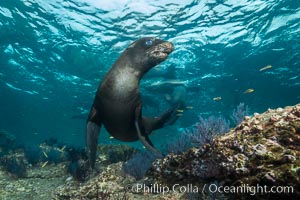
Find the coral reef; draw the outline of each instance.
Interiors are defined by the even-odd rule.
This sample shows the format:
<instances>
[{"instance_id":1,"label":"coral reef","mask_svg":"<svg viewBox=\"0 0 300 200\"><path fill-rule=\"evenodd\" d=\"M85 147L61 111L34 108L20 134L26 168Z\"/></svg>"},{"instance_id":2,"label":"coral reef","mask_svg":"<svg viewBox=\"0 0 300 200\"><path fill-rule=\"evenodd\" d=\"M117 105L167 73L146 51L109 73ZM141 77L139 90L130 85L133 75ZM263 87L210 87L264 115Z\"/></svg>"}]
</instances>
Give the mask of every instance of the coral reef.
<instances>
[{"instance_id":1,"label":"coral reef","mask_svg":"<svg viewBox=\"0 0 300 200\"><path fill-rule=\"evenodd\" d=\"M16 157L13 155L7 155L0 158L0 164L4 170L8 172L14 176L18 178L22 178L26 176L26 164L23 157L21 156Z\"/></svg>"},{"instance_id":2,"label":"coral reef","mask_svg":"<svg viewBox=\"0 0 300 200\"><path fill-rule=\"evenodd\" d=\"M1 157L0 184L0 199L52 199L56 200L75 199L156 199L164 200L169 199L292 199L300 199L300 104L293 106L272 110L270 109L264 113L260 114L255 113L252 117L247 117L236 127L223 135L218 135L212 140L204 140L204 144L200 144L182 152L181 151L170 153L162 159L156 159L144 177L145 170L141 167L146 163L143 154L135 154L136 150L124 145L99 145L99 157L97 158L96 169L92 172L83 168L86 157L84 149L72 147L40 145L40 149L27 150L31 153L43 151L39 162L34 165L27 164L30 160L22 150L15 150ZM141 175L133 175L136 169L143 169ZM232 187L239 188L248 188L249 190L232 191ZM281 189L270 193L270 188L276 186ZM58 164L54 162L58 157L62 158ZM53 158L47 158L54 149ZM22 166L26 166L26 173L22 172ZM215 191L222 186L223 192ZM171 189L166 191L160 190L166 188ZM5 162L8 167L5 172ZM262 187L268 189L262 191ZM224 193L226 186L228 190ZM256 186L261 187L260 191ZM18 170L17 166L21 166Z\"/></svg>"},{"instance_id":3,"label":"coral reef","mask_svg":"<svg viewBox=\"0 0 300 200\"><path fill-rule=\"evenodd\" d=\"M68 175L63 164L56 165L52 164L44 167L37 166L33 167L27 167L26 178L16 178L10 174L0 170L0 200L23 200L27 199L34 200L47 200L51 199L51 195L55 189L60 185L62 185L68 181Z\"/></svg>"},{"instance_id":4,"label":"coral reef","mask_svg":"<svg viewBox=\"0 0 300 200\"><path fill-rule=\"evenodd\" d=\"M56 189L52 196L52 200L81 199L89 199L93 200L100 199L108 199L121 200L132 199L147 200L152 199L163 200L178 199L180 198L179 193L167 193L163 195L159 193L146 192L142 190L138 192L135 188L137 183L133 177L129 176L125 176L122 170L122 162L118 162L110 165L102 170L98 175L83 183L79 184L75 181L71 180L60 186Z\"/></svg>"},{"instance_id":5,"label":"coral reef","mask_svg":"<svg viewBox=\"0 0 300 200\"><path fill-rule=\"evenodd\" d=\"M192 148L180 155L171 154L167 155L164 159L156 160L148 174L158 181L165 184L184 183L194 183L202 186L212 180L218 180L222 185L233 186L239 186L243 184L251 186L259 185L268 187L277 186L289 186L293 187L293 193L273 193L261 194L262 199L274 197L296 197L300 197L300 104L294 106L272 110L270 109L266 112L262 114L255 113L253 117L245 117L244 121L228 133L216 139L213 144L206 144L199 148ZM236 197L241 198L247 198L247 194L235 193ZM260 197L260 193L256 197Z\"/></svg>"},{"instance_id":6,"label":"coral reef","mask_svg":"<svg viewBox=\"0 0 300 200\"><path fill-rule=\"evenodd\" d=\"M127 145L99 145L98 147L98 151L100 155L99 160L102 164L109 164L116 163L121 161L125 161L124 162L128 160L132 157L132 155L138 152L137 150Z\"/></svg>"}]
</instances>

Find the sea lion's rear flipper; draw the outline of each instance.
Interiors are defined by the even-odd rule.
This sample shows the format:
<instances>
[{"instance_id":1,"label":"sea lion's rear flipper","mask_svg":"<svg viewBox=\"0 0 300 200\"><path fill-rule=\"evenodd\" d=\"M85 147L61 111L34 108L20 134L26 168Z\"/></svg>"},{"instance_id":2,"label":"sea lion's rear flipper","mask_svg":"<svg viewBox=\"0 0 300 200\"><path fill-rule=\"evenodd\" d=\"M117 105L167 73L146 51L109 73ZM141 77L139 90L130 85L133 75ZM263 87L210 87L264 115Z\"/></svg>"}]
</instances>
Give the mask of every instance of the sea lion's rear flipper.
<instances>
[{"instance_id":1,"label":"sea lion's rear flipper","mask_svg":"<svg viewBox=\"0 0 300 200\"><path fill-rule=\"evenodd\" d=\"M143 145L150 151L154 154L158 156L159 157L163 157L161 152L155 148L154 147L148 136L148 134L145 134L145 131L142 132L142 130L140 125L141 123L141 106L140 106L136 108L135 115L135 127L139 138Z\"/></svg>"},{"instance_id":2,"label":"sea lion's rear flipper","mask_svg":"<svg viewBox=\"0 0 300 200\"><path fill-rule=\"evenodd\" d=\"M98 138L101 126L101 120L99 114L99 113L95 107L93 106L91 109L88 119L86 127L86 141L87 153L89 161L89 166L92 168L94 168L95 163L96 159L96 155L98 142Z\"/></svg>"}]
</instances>

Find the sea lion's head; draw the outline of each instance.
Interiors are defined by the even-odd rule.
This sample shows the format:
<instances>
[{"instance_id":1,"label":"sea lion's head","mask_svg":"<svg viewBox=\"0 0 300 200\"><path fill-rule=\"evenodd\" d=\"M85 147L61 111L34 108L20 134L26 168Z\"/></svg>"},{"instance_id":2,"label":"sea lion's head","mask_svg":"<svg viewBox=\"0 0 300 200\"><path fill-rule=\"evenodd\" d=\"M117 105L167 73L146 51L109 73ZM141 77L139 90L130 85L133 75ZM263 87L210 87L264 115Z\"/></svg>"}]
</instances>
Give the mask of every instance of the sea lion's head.
<instances>
[{"instance_id":1,"label":"sea lion's head","mask_svg":"<svg viewBox=\"0 0 300 200\"><path fill-rule=\"evenodd\" d=\"M168 56L174 49L173 43L159 39L152 37L144 37L146 38L141 38L136 41L129 46L126 50L126 55L130 57L133 67L140 69L143 75L145 73L153 67L165 60Z\"/></svg>"}]
</instances>

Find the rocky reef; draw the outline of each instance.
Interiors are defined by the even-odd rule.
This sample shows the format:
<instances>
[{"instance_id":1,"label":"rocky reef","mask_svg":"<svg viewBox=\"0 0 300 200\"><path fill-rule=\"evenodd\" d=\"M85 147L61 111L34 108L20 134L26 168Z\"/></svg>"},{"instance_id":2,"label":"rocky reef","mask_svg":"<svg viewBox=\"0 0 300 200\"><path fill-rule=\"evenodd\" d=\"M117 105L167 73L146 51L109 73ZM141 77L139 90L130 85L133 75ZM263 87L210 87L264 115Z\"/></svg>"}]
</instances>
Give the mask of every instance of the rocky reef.
<instances>
[{"instance_id":1,"label":"rocky reef","mask_svg":"<svg viewBox=\"0 0 300 200\"><path fill-rule=\"evenodd\" d=\"M170 185L178 183L183 184L195 184L202 188L213 183L217 182L220 187L235 190L238 186L255 190L258 190L254 197L258 199L281 198L286 197L295 198L300 198L300 104L294 106L283 108L279 108L274 110L270 109L266 112L261 114L256 113L251 117L247 117L235 128L228 133L216 139L213 144L206 144L199 148L192 148L180 155L170 154L163 159L155 161L148 175L152 177L157 181L164 184ZM248 199L252 192L243 191L237 192L233 191L226 196L233 196L240 199L244 198Z\"/></svg>"},{"instance_id":2,"label":"rocky reef","mask_svg":"<svg viewBox=\"0 0 300 200\"><path fill-rule=\"evenodd\" d=\"M96 165L96 170L89 174L89 179L82 182L77 180L68 173L69 160L63 159L57 163L43 159L34 164L27 164L29 157L25 158L19 150L13 151L8 155L3 155L0 170L0 199L24 199L24 197L35 197L31 199L53 199L57 200L74 199L186 199L286 199L300 199L300 104L283 108L271 109L261 114L255 113L250 117L246 116L241 123L227 133L217 137L209 143L189 149L181 153L171 153L160 159L156 159L146 174L142 179L136 179L124 170L124 164L132 155L136 155L136 150L125 145L102 145L98 147L99 154ZM42 152L41 156L50 155L49 147L40 146ZM25 159L26 173L20 170L23 165L22 159ZM67 153L68 148L60 147L56 150ZM29 149L30 155L38 151ZM15 171L5 170L14 166ZM136 167L143 165L137 162ZM130 165L132 169L136 165ZM17 178L14 174L20 174ZM53 147L55 151L57 147Z\"/></svg>"}]
</instances>

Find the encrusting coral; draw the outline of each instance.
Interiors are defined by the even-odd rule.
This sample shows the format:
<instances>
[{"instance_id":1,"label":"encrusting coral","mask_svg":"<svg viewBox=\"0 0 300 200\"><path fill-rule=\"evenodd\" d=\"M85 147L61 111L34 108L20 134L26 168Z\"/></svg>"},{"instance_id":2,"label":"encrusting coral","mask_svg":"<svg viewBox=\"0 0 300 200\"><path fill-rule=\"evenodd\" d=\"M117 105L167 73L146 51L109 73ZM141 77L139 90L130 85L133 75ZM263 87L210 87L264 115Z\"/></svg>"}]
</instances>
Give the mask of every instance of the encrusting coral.
<instances>
[{"instance_id":1,"label":"encrusting coral","mask_svg":"<svg viewBox=\"0 0 300 200\"><path fill-rule=\"evenodd\" d=\"M26 178L16 178L12 174L20 171L4 172L5 167L3 164L7 163L11 166L15 166L15 162L6 162L8 157L16 154L2 156L2 164L0 172L1 179L0 184L0 199L5 196L17 199L22 199L33 194L39 199L124 199L219 199L223 198L232 199L300 199L300 104L296 105L267 111L261 114L255 113L252 117L247 117L236 127L223 135L217 135L213 141L200 146L191 148L181 153L170 153L164 158L155 160L143 179L138 180L121 169L125 162L136 150L123 146L113 146L109 145L99 146L98 150L102 152L98 158L97 165L97 171L81 183L67 173L69 161L63 159L62 163L57 164L53 162L43 166L40 162L27 168ZM244 186L248 187L259 186L268 188L263 191L245 191L221 193L220 192L212 193L206 186L210 185L217 187L237 187ZM171 189L173 185L177 185L176 190L181 186L191 185L190 189L196 186L200 189L205 187L205 190L175 192L171 190L165 193L158 190L167 186ZM63 157L69 152L74 161L81 157L76 150L70 151L67 147L58 149ZM41 146L42 153L41 158L52 149L45 146ZM138 185L148 188L150 190L135 190ZM270 192L270 188L275 186L279 188L276 192ZM20 157L25 159L24 153L19 153ZM10 191L17 191L13 195ZM156 191L151 190L157 186ZM9 186L4 186L9 182Z\"/></svg>"},{"instance_id":2,"label":"encrusting coral","mask_svg":"<svg viewBox=\"0 0 300 200\"><path fill-rule=\"evenodd\" d=\"M257 185L269 187L276 186L289 186L293 187L293 192L288 193L275 193L261 194L261 198L287 196L295 197L300 197L300 104L294 106L283 108L279 108L274 110L270 109L266 112L262 114L255 113L253 117L245 117L244 121L228 133L216 139L212 145L206 144L199 148L193 148L180 155L170 154L163 159L155 161L148 175L152 177L159 182L170 185L176 183L194 183L202 186L212 180L216 180L223 185L234 186L246 185L253 186ZM233 194L241 198L247 198L247 194ZM255 197L260 197L259 194Z\"/></svg>"}]
</instances>

